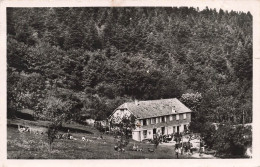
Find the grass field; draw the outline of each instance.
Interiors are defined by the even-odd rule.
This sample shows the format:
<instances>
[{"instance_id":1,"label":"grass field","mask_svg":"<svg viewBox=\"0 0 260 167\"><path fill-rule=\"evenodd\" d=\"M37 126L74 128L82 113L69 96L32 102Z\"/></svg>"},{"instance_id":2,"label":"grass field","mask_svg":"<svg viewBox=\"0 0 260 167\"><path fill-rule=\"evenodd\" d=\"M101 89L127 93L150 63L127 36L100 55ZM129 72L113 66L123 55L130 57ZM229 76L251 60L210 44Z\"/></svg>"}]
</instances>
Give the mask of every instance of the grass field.
<instances>
[{"instance_id":1,"label":"grass field","mask_svg":"<svg viewBox=\"0 0 260 167\"><path fill-rule=\"evenodd\" d=\"M77 140L56 139L53 144L53 150L49 152L49 147L47 143L47 134L35 134L27 132L20 133L14 126L8 126L7 131L7 153L8 159L172 159L176 158L174 150L174 146L159 145L155 152L149 152L147 148L151 148L155 147L149 143L134 142L136 141L131 140L124 152L118 152L114 150L115 142L113 136L107 135L103 135L104 139L97 139L100 135L96 130L94 134L86 133L80 133L72 132L72 134ZM130 151L134 144L142 147L144 151L142 152ZM92 142L83 141L80 139L84 136ZM186 155L182 155L178 158L193 158Z\"/></svg>"}]
</instances>

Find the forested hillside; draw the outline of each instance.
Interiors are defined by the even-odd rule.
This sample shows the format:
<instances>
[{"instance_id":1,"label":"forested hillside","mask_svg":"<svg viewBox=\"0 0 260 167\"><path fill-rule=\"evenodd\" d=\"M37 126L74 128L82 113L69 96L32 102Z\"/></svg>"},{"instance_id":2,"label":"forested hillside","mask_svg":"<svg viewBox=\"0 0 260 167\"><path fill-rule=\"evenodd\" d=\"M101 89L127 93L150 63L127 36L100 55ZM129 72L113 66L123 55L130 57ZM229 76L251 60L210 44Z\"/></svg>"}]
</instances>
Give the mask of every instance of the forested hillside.
<instances>
[{"instance_id":1,"label":"forested hillside","mask_svg":"<svg viewBox=\"0 0 260 167\"><path fill-rule=\"evenodd\" d=\"M207 8L201 11L193 8L92 8L7 8L7 59L8 85L7 90L8 116L24 108L32 109L40 119L47 119L52 116L63 115L66 120L79 120L81 115L87 115L95 119L105 119L118 106L126 101L159 99L164 98L180 98L199 115L202 122L206 120L214 122L230 122L236 124L242 123L244 114L245 123L252 122L252 15L249 13L218 11ZM184 97L189 96L199 97L190 104Z\"/></svg>"}]
</instances>

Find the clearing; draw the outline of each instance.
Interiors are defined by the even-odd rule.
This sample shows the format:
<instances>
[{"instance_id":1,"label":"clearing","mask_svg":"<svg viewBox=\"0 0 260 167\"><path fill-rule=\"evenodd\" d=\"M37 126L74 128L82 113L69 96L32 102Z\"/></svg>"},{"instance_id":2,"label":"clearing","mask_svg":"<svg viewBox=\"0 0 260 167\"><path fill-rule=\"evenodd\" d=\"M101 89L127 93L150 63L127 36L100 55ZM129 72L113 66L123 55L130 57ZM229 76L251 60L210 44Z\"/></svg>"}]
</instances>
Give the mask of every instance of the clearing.
<instances>
[{"instance_id":1,"label":"clearing","mask_svg":"<svg viewBox=\"0 0 260 167\"><path fill-rule=\"evenodd\" d=\"M176 157L174 149L174 146L159 144L158 148L153 152L149 152L147 148L154 148L153 144L147 143L138 142L131 140L125 149L125 152L118 152L113 149L116 143L115 139L110 135L103 134L103 139L99 139L100 133L94 128L80 125L68 124L65 125L64 132L69 128L72 135L76 140L59 139L55 139L53 145L53 150L49 151L49 147L47 143L47 134L38 134L26 132L19 132L17 128L17 124L22 124L26 123L26 125L30 124L36 127L40 125L42 126L38 128L46 127L48 123L23 120L8 120L7 135L7 153L8 159L175 159ZM142 152L130 151L134 144L140 148L144 149ZM196 157L188 155L180 155L179 159L180 158L213 158L211 157ZM88 141L82 141L81 139L84 135Z\"/></svg>"}]
</instances>

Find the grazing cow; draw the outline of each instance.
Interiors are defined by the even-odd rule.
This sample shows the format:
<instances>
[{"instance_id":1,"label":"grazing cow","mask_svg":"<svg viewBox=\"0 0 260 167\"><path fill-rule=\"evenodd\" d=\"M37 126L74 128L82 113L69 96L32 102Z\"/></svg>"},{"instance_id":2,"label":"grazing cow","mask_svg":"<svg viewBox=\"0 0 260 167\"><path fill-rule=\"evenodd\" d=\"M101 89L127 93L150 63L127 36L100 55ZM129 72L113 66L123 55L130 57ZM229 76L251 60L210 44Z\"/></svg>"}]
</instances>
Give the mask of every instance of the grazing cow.
<instances>
[{"instance_id":1,"label":"grazing cow","mask_svg":"<svg viewBox=\"0 0 260 167\"><path fill-rule=\"evenodd\" d=\"M68 139L68 134L66 133L65 132L62 136L63 139Z\"/></svg>"},{"instance_id":2,"label":"grazing cow","mask_svg":"<svg viewBox=\"0 0 260 167\"><path fill-rule=\"evenodd\" d=\"M103 137L104 136L100 135L101 136L96 139L99 140L103 139Z\"/></svg>"},{"instance_id":3,"label":"grazing cow","mask_svg":"<svg viewBox=\"0 0 260 167\"><path fill-rule=\"evenodd\" d=\"M56 139L61 139L62 138L62 134L59 134L55 135Z\"/></svg>"},{"instance_id":4,"label":"grazing cow","mask_svg":"<svg viewBox=\"0 0 260 167\"><path fill-rule=\"evenodd\" d=\"M24 130L23 128L19 128L18 131L22 133Z\"/></svg>"},{"instance_id":5,"label":"grazing cow","mask_svg":"<svg viewBox=\"0 0 260 167\"><path fill-rule=\"evenodd\" d=\"M72 136L69 132L69 129L68 132L63 134L62 137L62 138L67 139L71 139L71 135Z\"/></svg>"},{"instance_id":6,"label":"grazing cow","mask_svg":"<svg viewBox=\"0 0 260 167\"><path fill-rule=\"evenodd\" d=\"M135 142L134 145L132 149L133 151L137 151L138 147L139 146L135 146Z\"/></svg>"},{"instance_id":7,"label":"grazing cow","mask_svg":"<svg viewBox=\"0 0 260 167\"><path fill-rule=\"evenodd\" d=\"M86 142L91 142L89 143L95 142L93 140L87 139L86 138Z\"/></svg>"},{"instance_id":8,"label":"grazing cow","mask_svg":"<svg viewBox=\"0 0 260 167\"><path fill-rule=\"evenodd\" d=\"M154 152L154 149L150 148L148 148L149 153L150 152Z\"/></svg>"},{"instance_id":9,"label":"grazing cow","mask_svg":"<svg viewBox=\"0 0 260 167\"><path fill-rule=\"evenodd\" d=\"M24 131L23 127L20 127L20 125L18 125L18 130L19 132L23 132Z\"/></svg>"},{"instance_id":10,"label":"grazing cow","mask_svg":"<svg viewBox=\"0 0 260 167\"><path fill-rule=\"evenodd\" d=\"M118 151L119 146L118 148L118 146L114 146L114 150L117 151Z\"/></svg>"},{"instance_id":11,"label":"grazing cow","mask_svg":"<svg viewBox=\"0 0 260 167\"><path fill-rule=\"evenodd\" d=\"M120 146L114 146L114 150L120 152L125 152L125 149L123 148L118 147Z\"/></svg>"},{"instance_id":12,"label":"grazing cow","mask_svg":"<svg viewBox=\"0 0 260 167\"><path fill-rule=\"evenodd\" d=\"M86 141L86 139L83 135L82 140L82 141Z\"/></svg>"},{"instance_id":13,"label":"grazing cow","mask_svg":"<svg viewBox=\"0 0 260 167\"><path fill-rule=\"evenodd\" d=\"M142 152L144 150L141 148L136 150Z\"/></svg>"}]
</instances>

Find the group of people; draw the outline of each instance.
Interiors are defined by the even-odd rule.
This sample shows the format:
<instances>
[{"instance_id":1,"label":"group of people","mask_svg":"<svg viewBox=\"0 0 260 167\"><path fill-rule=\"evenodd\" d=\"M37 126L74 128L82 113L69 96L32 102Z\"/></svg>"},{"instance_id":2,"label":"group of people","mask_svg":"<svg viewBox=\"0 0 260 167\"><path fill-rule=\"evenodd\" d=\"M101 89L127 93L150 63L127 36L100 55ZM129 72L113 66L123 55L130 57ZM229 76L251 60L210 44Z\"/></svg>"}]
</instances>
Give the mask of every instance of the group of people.
<instances>
[{"instance_id":1,"label":"group of people","mask_svg":"<svg viewBox=\"0 0 260 167\"><path fill-rule=\"evenodd\" d=\"M177 158L179 158L179 156L184 154L185 152L188 155L192 155L194 150L194 148L191 142L187 141L189 142L177 142L175 145L175 153ZM199 153L200 157L201 155L205 150L204 149L204 141L200 139L199 149Z\"/></svg>"},{"instance_id":2,"label":"group of people","mask_svg":"<svg viewBox=\"0 0 260 167\"><path fill-rule=\"evenodd\" d=\"M181 154L186 153L190 155L191 154L193 154L193 150L192 143L188 142L184 142L180 143L176 143L175 146L175 152L178 159L180 154L183 155Z\"/></svg>"},{"instance_id":3,"label":"group of people","mask_svg":"<svg viewBox=\"0 0 260 167\"><path fill-rule=\"evenodd\" d=\"M56 137L58 139L66 139L73 140L74 138L70 133L69 129L67 132L68 133L60 134L56 134L55 138Z\"/></svg>"},{"instance_id":4,"label":"group of people","mask_svg":"<svg viewBox=\"0 0 260 167\"><path fill-rule=\"evenodd\" d=\"M164 142L167 143L173 139L174 134L169 134L165 135L161 135L160 138L160 142Z\"/></svg>"},{"instance_id":5,"label":"group of people","mask_svg":"<svg viewBox=\"0 0 260 167\"><path fill-rule=\"evenodd\" d=\"M168 143L170 140L171 142L174 136L174 134L161 135L159 134L154 134L153 138L155 141L155 139L159 141L159 143L164 143L162 142L167 143Z\"/></svg>"}]
</instances>

